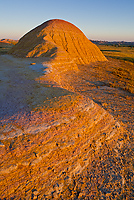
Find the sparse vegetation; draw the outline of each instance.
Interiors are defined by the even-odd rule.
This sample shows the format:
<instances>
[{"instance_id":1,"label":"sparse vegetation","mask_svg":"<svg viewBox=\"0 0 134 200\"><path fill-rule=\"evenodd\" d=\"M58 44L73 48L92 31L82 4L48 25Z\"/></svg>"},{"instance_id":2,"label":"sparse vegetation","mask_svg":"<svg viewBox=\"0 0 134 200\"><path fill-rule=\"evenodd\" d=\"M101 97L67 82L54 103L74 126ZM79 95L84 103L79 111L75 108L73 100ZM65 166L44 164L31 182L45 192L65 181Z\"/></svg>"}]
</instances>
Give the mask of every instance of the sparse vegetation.
<instances>
[{"instance_id":1,"label":"sparse vegetation","mask_svg":"<svg viewBox=\"0 0 134 200\"><path fill-rule=\"evenodd\" d=\"M132 66L131 68L126 66L127 67L118 67L112 70L114 71L112 73L117 76L118 76L121 81L125 83L125 86L123 86L123 89L129 91L130 93L134 93L134 69Z\"/></svg>"},{"instance_id":2,"label":"sparse vegetation","mask_svg":"<svg viewBox=\"0 0 134 200\"><path fill-rule=\"evenodd\" d=\"M125 47L121 46L105 45L98 45L98 46L103 53L107 58L112 57L110 58L115 58L121 60L128 61L132 63L134 63L134 46L130 47L126 46Z\"/></svg>"}]
</instances>

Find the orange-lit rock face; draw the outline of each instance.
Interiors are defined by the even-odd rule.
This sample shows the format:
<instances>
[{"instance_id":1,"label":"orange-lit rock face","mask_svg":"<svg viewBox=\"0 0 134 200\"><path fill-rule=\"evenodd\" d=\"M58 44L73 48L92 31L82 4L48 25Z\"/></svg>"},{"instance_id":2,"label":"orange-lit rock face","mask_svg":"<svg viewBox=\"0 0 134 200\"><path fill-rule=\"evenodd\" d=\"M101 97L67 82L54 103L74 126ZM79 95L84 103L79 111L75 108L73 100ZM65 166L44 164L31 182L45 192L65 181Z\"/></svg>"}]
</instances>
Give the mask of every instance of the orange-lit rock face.
<instances>
[{"instance_id":1,"label":"orange-lit rock face","mask_svg":"<svg viewBox=\"0 0 134 200\"><path fill-rule=\"evenodd\" d=\"M65 59L68 62L73 61L78 64L87 64L91 62L100 61L105 61L106 59L95 44L91 43L88 39L83 33L82 31L72 24L63 20L53 19L55 20L50 20L42 24L29 32L21 38L17 45L16 45L11 49L10 53L18 56L25 57L44 57L48 58L52 60L64 61L65 63Z\"/></svg>"}]
</instances>

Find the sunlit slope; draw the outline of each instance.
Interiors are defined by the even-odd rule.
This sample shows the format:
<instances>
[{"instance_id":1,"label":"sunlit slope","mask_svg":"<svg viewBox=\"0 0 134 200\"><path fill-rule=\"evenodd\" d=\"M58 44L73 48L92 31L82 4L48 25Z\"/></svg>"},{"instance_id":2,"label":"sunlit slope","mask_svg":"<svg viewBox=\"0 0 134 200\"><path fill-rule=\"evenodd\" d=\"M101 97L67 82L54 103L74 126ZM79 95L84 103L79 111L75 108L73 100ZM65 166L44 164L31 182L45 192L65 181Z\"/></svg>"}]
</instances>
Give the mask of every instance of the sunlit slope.
<instances>
[{"instance_id":1,"label":"sunlit slope","mask_svg":"<svg viewBox=\"0 0 134 200\"><path fill-rule=\"evenodd\" d=\"M91 62L100 61L105 61L106 59L102 53L97 46L88 40L88 39L79 28L68 22L63 20L53 19L55 20L50 20L46 22L35 28L22 37L16 45L11 49L10 53L17 56L24 57L45 57L52 60L64 61L65 63L65 59L68 62L72 61L79 64L87 64Z\"/></svg>"},{"instance_id":2,"label":"sunlit slope","mask_svg":"<svg viewBox=\"0 0 134 200\"><path fill-rule=\"evenodd\" d=\"M112 199L117 199L126 191L130 197L133 189L131 182L131 178L133 174L132 157L130 156L132 147L129 142L129 136L126 131L122 128L121 123L117 122L114 117L87 96L82 94L85 89L79 75L81 69L77 72L63 67L57 65L52 66L52 72L44 75L27 67L28 63L32 62L36 59L25 59L15 58L11 56L1 56L1 96L2 112L7 113L1 117L0 138L0 199L44 199L48 200L53 199L92 199L112 196ZM86 71L86 67L81 66L83 68L82 76L82 80L92 78L83 74L91 74L91 71ZM47 82L53 79L54 75L55 88ZM73 92L77 86L79 93ZM56 87L57 82L62 87ZM71 79L72 73L76 74Z\"/></svg>"},{"instance_id":3,"label":"sunlit slope","mask_svg":"<svg viewBox=\"0 0 134 200\"><path fill-rule=\"evenodd\" d=\"M70 199L76 198L76 196L86 195L86 188L82 191L81 187L78 195L77 187L79 186L79 180L77 175L81 176L81 173L91 167L96 160L99 165L101 158L105 164L105 156L112 151L112 148L117 148L117 144L120 142L119 138L122 138L123 131L118 122L116 122L112 116L88 98L71 95L66 95L55 99L47 109L40 108L28 114L18 116L16 119L10 119L11 123L6 124L1 127L3 138L2 143L6 146L1 148L1 161L0 178L1 182L0 184L1 190L0 194L1 198L5 198L12 197L16 199L36 196L33 191L37 191L38 197L41 198L46 197L46 199ZM103 188L104 186L105 176L100 178L100 174L96 173L97 178ZM110 174L111 169L107 169L107 173ZM113 184L117 181L113 179ZM68 184L69 189L66 188ZM91 192L87 194L90 196Z\"/></svg>"}]
</instances>

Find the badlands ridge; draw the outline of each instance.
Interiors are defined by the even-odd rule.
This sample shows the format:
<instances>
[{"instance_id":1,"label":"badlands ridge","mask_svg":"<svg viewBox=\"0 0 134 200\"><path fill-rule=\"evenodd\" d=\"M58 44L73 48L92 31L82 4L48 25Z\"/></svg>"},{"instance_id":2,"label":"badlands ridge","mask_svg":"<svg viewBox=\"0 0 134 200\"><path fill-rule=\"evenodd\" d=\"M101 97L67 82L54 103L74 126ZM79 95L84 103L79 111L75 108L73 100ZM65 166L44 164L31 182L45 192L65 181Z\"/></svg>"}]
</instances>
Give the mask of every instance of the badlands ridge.
<instances>
[{"instance_id":1,"label":"badlands ridge","mask_svg":"<svg viewBox=\"0 0 134 200\"><path fill-rule=\"evenodd\" d=\"M89 97L82 88L82 84L86 81L86 92L91 88L89 75L92 71L92 62L103 63L108 62L96 45L92 44L80 30L72 24L65 21L56 19L45 22L22 37L16 45L8 52L12 55L0 55L1 77L1 96L0 100L1 104L0 149L0 199L43 199L47 200L52 199L63 200L67 199L71 200L82 199L122 199L127 197L132 199L133 191L132 179L133 175L133 168L130 154L132 154L128 133L114 117Z\"/></svg>"},{"instance_id":2,"label":"badlands ridge","mask_svg":"<svg viewBox=\"0 0 134 200\"><path fill-rule=\"evenodd\" d=\"M14 46L10 52L11 54L23 57L45 57L51 59L63 61L65 62L65 60L70 61L74 60L73 61L78 64L87 64L91 62L100 61L105 61L106 59L97 46L90 42L86 36L84 35L82 31L72 24L63 20L60 20L56 19L54 20L50 20L42 24L29 32L21 38L17 45Z\"/></svg>"}]
</instances>

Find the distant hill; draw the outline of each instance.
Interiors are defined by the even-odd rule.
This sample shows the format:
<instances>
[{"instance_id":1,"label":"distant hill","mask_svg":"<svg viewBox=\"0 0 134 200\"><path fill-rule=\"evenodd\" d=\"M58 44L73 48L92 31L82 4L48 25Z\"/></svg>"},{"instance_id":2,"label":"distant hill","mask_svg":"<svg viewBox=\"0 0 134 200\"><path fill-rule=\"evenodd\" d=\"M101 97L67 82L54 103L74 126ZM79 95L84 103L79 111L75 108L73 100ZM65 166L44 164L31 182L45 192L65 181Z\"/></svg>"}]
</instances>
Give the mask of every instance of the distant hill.
<instances>
[{"instance_id":1,"label":"distant hill","mask_svg":"<svg viewBox=\"0 0 134 200\"><path fill-rule=\"evenodd\" d=\"M130 42L120 41L115 41L111 42L107 41L103 41L93 40L89 40L92 42L97 45L108 45L117 46L115 45L120 46L134 46L134 42Z\"/></svg>"},{"instance_id":2,"label":"distant hill","mask_svg":"<svg viewBox=\"0 0 134 200\"><path fill-rule=\"evenodd\" d=\"M18 41L19 40L6 39L0 39L0 44L11 44L15 45Z\"/></svg>"}]
</instances>

